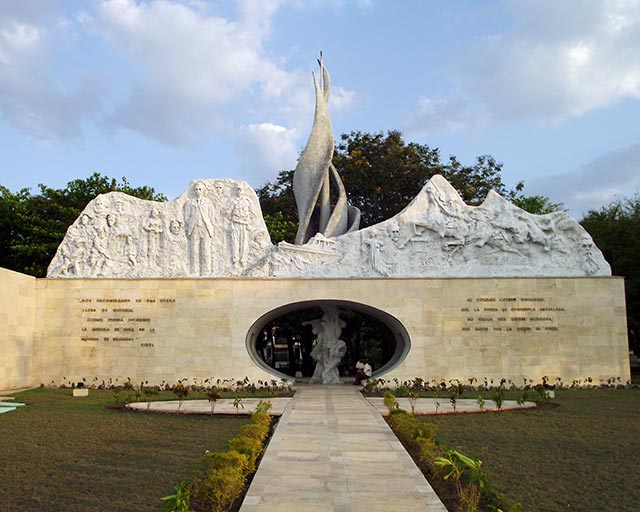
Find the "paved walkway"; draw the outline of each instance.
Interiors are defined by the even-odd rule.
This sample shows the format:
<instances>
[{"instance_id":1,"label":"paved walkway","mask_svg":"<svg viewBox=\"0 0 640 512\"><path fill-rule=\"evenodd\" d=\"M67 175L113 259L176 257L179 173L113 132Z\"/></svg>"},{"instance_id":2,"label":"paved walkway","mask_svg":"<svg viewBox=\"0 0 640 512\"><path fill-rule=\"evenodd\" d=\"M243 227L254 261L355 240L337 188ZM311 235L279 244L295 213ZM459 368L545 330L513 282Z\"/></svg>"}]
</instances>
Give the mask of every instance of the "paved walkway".
<instances>
[{"instance_id":1,"label":"paved walkway","mask_svg":"<svg viewBox=\"0 0 640 512\"><path fill-rule=\"evenodd\" d=\"M376 409L366 401L355 386L298 386L296 393L280 420L239 512L419 512L446 512L444 506Z\"/></svg>"}]
</instances>

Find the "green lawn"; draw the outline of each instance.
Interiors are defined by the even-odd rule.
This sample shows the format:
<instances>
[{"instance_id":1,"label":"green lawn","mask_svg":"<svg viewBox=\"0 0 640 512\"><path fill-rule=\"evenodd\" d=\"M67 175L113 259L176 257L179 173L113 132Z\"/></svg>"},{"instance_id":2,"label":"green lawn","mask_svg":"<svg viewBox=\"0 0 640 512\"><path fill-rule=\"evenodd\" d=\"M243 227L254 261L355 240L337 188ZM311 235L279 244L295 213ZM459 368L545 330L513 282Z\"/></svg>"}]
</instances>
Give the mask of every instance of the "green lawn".
<instances>
[{"instance_id":1,"label":"green lawn","mask_svg":"<svg viewBox=\"0 0 640 512\"><path fill-rule=\"evenodd\" d=\"M89 398L72 398L70 389L36 389L16 394L16 400L27 403L26 407L0 415L0 511L103 512L116 512L156 511L160 509L160 497L170 493L174 485L189 477L198 466L204 450L222 450L226 441L237 434L239 427L248 421L248 417L173 416L126 412L104 408L105 403L112 401L112 391L91 390Z\"/></svg>"},{"instance_id":2,"label":"green lawn","mask_svg":"<svg viewBox=\"0 0 640 512\"><path fill-rule=\"evenodd\" d=\"M499 413L427 416L420 419L439 425L439 438L464 453L477 456L484 462L483 468L506 503L521 502L525 512L553 512L566 511L589 512L638 512L640 508L640 390L559 390L551 401L558 405L542 409Z\"/></svg>"}]
</instances>

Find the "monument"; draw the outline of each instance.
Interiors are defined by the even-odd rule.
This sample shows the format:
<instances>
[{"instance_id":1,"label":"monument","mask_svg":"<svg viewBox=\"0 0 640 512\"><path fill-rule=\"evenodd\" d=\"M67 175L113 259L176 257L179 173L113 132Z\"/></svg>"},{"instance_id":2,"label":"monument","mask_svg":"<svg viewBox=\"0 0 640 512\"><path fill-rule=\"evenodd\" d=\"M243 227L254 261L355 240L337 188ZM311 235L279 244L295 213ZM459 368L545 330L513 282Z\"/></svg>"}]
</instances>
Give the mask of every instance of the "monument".
<instances>
[{"instance_id":1,"label":"monument","mask_svg":"<svg viewBox=\"0 0 640 512\"><path fill-rule=\"evenodd\" d=\"M228 179L197 179L177 199L164 203L142 200L117 192L96 196L69 228L49 267L47 279L37 280L5 271L0 276L10 290L20 290L20 313L10 312L4 352L20 362L19 369L0 369L0 386L28 385L62 378L103 380L127 377L155 382L185 377L202 378L247 376L259 380L286 376L264 362L256 347L262 328L279 315L313 306L322 310L322 316L311 321L316 341L311 355L317 364L311 382L340 383L338 368L346 349L342 336L341 307L373 316L387 326L395 340L394 354L373 375L391 378L506 378L515 380L553 375L567 379L629 377L622 279L611 277L611 269L587 232L563 211L533 216L491 191L480 206L468 206L442 176L434 176L406 208L389 220L359 230L360 211L348 204L346 189L331 162L334 142L328 107L331 79L321 59L319 77L313 76L316 95L314 126L294 172L293 187L300 220L295 244L271 242L256 195L248 184ZM8 311L12 304L0 304L0 310Z\"/></svg>"}]
</instances>

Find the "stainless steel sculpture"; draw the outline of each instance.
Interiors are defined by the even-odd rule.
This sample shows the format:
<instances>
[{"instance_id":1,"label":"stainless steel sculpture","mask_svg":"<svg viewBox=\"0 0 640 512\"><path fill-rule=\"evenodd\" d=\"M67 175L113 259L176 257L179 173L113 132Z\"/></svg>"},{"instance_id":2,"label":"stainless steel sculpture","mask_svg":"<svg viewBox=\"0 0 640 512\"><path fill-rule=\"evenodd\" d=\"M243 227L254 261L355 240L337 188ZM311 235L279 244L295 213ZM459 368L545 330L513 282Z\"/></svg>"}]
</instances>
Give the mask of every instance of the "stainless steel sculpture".
<instances>
[{"instance_id":1,"label":"stainless steel sculpture","mask_svg":"<svg viewBox=\"0 0 640 512\"><path fill-rule=\"evenodd\" d=\"M297 205L299 220L299 226L296 237L296 245L303 245L311 238L319 233L328 238L357 230L359 226L360 210L347 204L347 195L341 179L332 163L334 144L333 130L328 111L328 102L330 94L330 77L323 64L322 55L318 61L321 75L319 81L313 73L316 98L314 121L309 139L298 161L293 178L293 190ZM332 187L336 198L332 199Z\"/></svg>"}]
</instances>

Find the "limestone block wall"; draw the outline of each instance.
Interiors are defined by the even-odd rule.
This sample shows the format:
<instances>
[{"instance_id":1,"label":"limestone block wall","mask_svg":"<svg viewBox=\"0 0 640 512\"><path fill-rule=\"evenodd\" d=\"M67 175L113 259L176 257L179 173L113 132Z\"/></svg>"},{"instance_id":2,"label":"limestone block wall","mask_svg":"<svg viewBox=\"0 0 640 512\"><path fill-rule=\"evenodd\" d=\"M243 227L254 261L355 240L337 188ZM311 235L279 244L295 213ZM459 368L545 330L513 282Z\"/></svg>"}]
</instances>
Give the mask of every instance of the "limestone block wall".
<instances>
[{"instance_id":1,"label":"limestone block wall","mask_svg":"<svg viewBox=\"0 0 640 512\"><path fill-rule=\"evenodd\" d=\"M37 301L31 384L73 382L86 379L88 383L111 379L172 383L181 378L249 378L255 381L275 378L271 372L255 363L247 348L248 332L258 319L275 309L296 302L328 300L353 302L379 309L395 317L405 328L410 339L407 357L382 377L404 379L418 377L431 379L506 378L520 384L523 378L560 377L566 382L589 377L595 380L617 377L627 381L629 372L623 280L619 278L597 277L589 278L393 279L37 279Z\"/></svg>"},{"instance_id":2,"label":"limestone block wall","mask_svg":"<svg viewBox=\"0 0 640 512\"><path fill-rule=\"evenodd\" d=\"M34 326L34 317L36 298L36 279L28 276L5 269L0 268L0 389L15 389L30 386L32 381L32 365Z\"/></svg>"}]
</instances>

